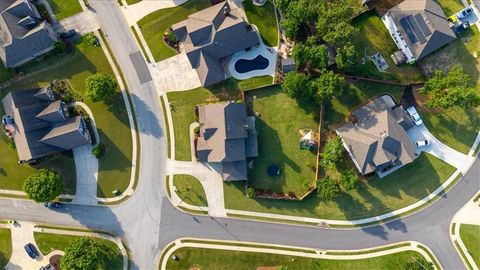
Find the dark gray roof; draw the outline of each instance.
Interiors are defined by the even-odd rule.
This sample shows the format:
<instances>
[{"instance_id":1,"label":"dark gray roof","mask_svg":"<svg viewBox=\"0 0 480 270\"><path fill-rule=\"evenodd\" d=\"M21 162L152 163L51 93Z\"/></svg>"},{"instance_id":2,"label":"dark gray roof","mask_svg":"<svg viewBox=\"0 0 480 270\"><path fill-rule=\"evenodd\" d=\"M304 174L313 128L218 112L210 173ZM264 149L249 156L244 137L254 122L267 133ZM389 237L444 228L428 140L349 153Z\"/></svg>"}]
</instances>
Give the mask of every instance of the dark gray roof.
<instances>
[{"instance_id":1,"label":"dark gray roof","mask_svg":"<svg viewBox=\"0 0 480 270\"><path fill-rule=\"evenodd\" d=\"M441 6L434 0L406 0L392 8L387 12L386 16L390 16L405 41L412 52L416 59L420 59L428 55L434 51L448 44L457 38L451 29ZM416 41L409 38L408 30L402 25L401 21L410 20L413 24L419 34L419 38Z\"/></svg>"},{"instance_id":2,"label":"dark gray roof","mask_svg":"<svg viewBox=\"0 0 480 270\"><path fill-rule=\"evenodd\" d=\"M34 5L28 0L0 0L0 56L6 67L15 67L24 63L33 58L49 51L54 48L54 43L57 39L50 25L46 22L41 20L40 16Z\"/></svg>"},{"instance_id":3,"label":"dark gray roof","mask_svg":"<svg viewBox=\"0 0 480 270\"><path fill-rule=\"evenodd\" d=\"M172 26L172 28L180 42L182 42L183 49L187 55L192 67L196 69L202 84L206 87L226 79L222 68L221 60L235 53L255 45L259 43L258 35L248 23L244 19L241 11L237 9L231 9L227 1L190 15L187 20L185 20ZM225 16L225 9L227 12Z\"/></svg>"},{"instance_id":4,"label":"dark gray roof","mask_svg":"<svg viewBox=\"0 0 480 270\"><path fill-rule=\"evenodd\" d=\"M397 165L411 163L415 158L415 153L414 148L408 137L406 130L402 124L405 123L405 127L411 127L407 120L406 112L401 105L393 110L383 96L352 112L356 122L346 124L337 130L338 135L341 137L347 149L360 169L358 170L363 174L367 174L393 163Z\"/></svg>"},{"instance_id":5,"label":"dark gray roof","mask_svg":"<svg viewBox=\"0 0 480 270\"><path fill-rule=\"evenodd\" d=\"M37 94L43 89L30 89L32 90L13 91L8 94L2 101L6 115L10 115L15 123L13 124L14 130L13 136L20 161L30 161L56 153L62 152L91 142L90 137L86 129L84 119L80 117L67 118L64 105L56 101L52 101L39 98ZM54 109L62 109L60 111Z\"/></svg>"},{"instance_id":6,"label":"dark gray roof","mask_svg":"<svg viewBox=\"0 0 480 270\"><path fill-rule=\"evenodd\" d=\"M236 103L228 102L226 103L220 103L198 106L200 129L200 133L197 142L197 156L201 162L221 162L229 172L224 171L225 175L229 175L230 180L236 175L246 175L246 161L247 157L254 157L258 156L258 151L256 139L255 125L251 122L256 119L247 118L246 107L244 103ZM238 178L235 180L244 180L247 178Z\"/></svg>"}]
</instances>

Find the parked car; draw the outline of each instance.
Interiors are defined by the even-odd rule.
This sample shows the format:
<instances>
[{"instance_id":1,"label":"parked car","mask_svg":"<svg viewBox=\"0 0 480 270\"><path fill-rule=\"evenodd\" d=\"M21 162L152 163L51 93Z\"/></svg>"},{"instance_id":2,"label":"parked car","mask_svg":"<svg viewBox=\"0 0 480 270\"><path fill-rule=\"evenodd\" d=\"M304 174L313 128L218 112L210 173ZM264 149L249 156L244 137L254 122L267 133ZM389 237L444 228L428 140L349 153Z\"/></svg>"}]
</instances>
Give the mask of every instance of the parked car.
<instances>
[{"instance_id":1,"label":"parked car","mask_svg":"<svg viewBox=\"0 0 480 270\"><path fill-rule=\"evenodd\" d=\"M66 31L62 33L61 33L60 37L65 40L75 40L79 38L80 38L80 34L75 30L73 29L71 30Z\"/></svg>"},{"instance_id":2,"label":"parked car","mask_svg":"<svg viewBox=\"0 0 480 270\"><path fill-rule=\"evenodd\" d=\"M59 202L48 202L44 203L44 206L50 209L57 209L62 207L63 205Z\"/></svg>"},{"instance_id":3,"label":"parked car","mask_svg":"<svg viewBox=\"0 0 480 270\"><path fill-rule=\"evenodd\" d=\"M422 118L421 120L420 116L416 110L415 107L411 106L412 107L407 108L407 111L415 124L416 125L422 125L423 123Z\"/></svg>"},{"instance_id":4,"label":"parked car","mask_svg":"<svg viewBox=\"0 0 480 270\"><path fill-rule=\"evenodd\" d=\"M39 257L39 254L37 250L33 244L32 243L28 243L28 244L24 246L24 248L27 254L33 259L35 259Z\"/></svg>"},{"instance_id":5,"label":"parked car","mask_svg":"<svg viewBox=\"0 0 480 270\"><path fill-rule=\"evenodd\" d=\"M40 267L40 269L38 270L55 270L55 269L52 265L48 264L48 265Z\"/></svg>"},{"instance_id":6,"label":"parked car","mask_svg":"<svg viewBox=\"0 0 480 270\"><path fill-rule=\"evenodd\" d=\"M462 20L466 18L471 14L473 13L473 9L472 7L468 7L466 8L461 11L457 13L457 16L459 20Z\"/></svg>"},{"instance_id":7,"label":"parked car","mask_svg":"<svg viewBox=\"0 0 480 270\"><path fill-rule=\"evenodd\" d=\"M426 146L430 145L430 141L428 139L424 139L424 140L417 141L415 142L415 146L418 147Z\"/></svg>"},{"instance_id":8,"label":"parked car","mask_svg":"<svg viewBox=\"0 0 480 270\"><path fill-rule=\"evenodd\" d=\"M467 21L465 22L464 22L456 27L453 28L454 33L458 35L459 34L461 33L470 27L470 23Z\"/></svg>"}]
</instances>

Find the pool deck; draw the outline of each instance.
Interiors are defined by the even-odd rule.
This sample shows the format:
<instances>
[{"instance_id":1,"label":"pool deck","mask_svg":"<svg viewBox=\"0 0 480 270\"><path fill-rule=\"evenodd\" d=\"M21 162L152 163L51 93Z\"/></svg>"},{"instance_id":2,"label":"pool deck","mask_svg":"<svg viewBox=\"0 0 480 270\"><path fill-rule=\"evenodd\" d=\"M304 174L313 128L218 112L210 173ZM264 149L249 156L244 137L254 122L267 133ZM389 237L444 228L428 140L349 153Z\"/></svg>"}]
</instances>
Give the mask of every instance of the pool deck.
<instances>
[{"instance_id":1,"label":"pool deck","mask_svg":"<svg viewBox=\"0 0 480 270\"><path fill-rule=\"evenodd\" d=\"M261 42L259 46L255 47L248 51L243 51L235 53L232 57L230 61L228 66L228 70L232 77L239 80L243 80L248 79L253 77L264 76L268 75L273 77L275 73L276 61L277 57L277 53L275 48L268 47ZM269 63L268 67L264 69L260 70L254 70L244 73L238 73L235 69L235 64L238 60L242 59L249 60L255 59L259 55L261 55L267 59L268 59Z\"/></svg>"}]
</instances>

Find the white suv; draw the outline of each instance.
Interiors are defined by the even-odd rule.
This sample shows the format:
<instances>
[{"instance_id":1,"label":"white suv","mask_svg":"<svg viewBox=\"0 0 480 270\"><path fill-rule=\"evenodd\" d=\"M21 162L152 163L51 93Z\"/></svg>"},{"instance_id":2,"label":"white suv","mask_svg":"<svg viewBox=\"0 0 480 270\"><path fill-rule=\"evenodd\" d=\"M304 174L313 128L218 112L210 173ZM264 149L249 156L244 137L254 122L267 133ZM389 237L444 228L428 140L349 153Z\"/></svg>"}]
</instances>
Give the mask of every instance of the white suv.
<instances>
[{"instance_id":1,"label":"white suv","mask_svg":"<svg viewBox=\"0 0 480 270\"><path fill-rule=\"evenodd\" d=\"M406 109L413 121L414 121L415 125L422 125L423 123L422 118L421 120L420 116L416 110L415 107L412 106Z\"/></svg>"}]
</instances>

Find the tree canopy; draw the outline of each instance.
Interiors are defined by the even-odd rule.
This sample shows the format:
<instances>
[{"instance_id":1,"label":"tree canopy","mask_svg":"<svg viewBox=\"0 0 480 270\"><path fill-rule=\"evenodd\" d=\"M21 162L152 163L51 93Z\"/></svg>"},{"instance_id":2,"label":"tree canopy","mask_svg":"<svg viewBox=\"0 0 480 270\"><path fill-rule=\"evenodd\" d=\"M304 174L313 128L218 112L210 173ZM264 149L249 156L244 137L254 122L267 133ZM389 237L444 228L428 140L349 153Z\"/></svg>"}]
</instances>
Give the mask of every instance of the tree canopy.
<instances>
[{"instance_id":1,"label":"tree canopy","mask_svg":"<svg viewBox=\"0 0 480 270\"><path fill-rule=\"evenodd\" d=\"M317 78L313 82L312 86L314 94L314 98L316 102L320 104L324 101L333 97L340 95L342 91L342 85L345 79L340 75L336 74L330 70L323 73Z\"/></svg>"},{"instance_id":2,"label":"tree canopy","mask_svg":"<svg viewBox=\"0 0 480 270\"><path fill-rule=\"evenodd\" d=\"M318 70L322 70L328 67L328 51L326 45L310 45L299 43L297 43L294 47L292 51L292 55L296 63L299 68L305 68L305 67Z\"/></svg>"},{"instance_id":3,"label":"tree canopy","mask_svg":"<svg viewBox=\"0 0 480 270\"><path fill-rule=\"evenodd\" d=\"M347 43L341 47L337 48L336 53L335 61L337 65L338 68L345 71L349 71L353 68L357 61L358 57L355 46L351 43Z\"/></svg>"},{"instance_id":4,"label":"tree canopy","mask_svg":"<svg viewBox=\"0 0 480 270\"><path fill-rule=\"evenodd\" d=\"M23 189L27 196L37 202L45 202L53 200L63 192L63 179L60 175L53 171L46 169L40 169L26 179L24 183Z\"/></svg>"},{"instance_id":5,"label":"tree canopy","mask_svg":"<svg viewBox=\"0 0 480 270\"><path fill-rule=\"evenodd\" d=\"M341 158L343 154L343 145L340 137L338 136L334 138L329 140L325 145L322 153L321 154L321 164L326 168L331 168L335 166L336 164Z\"/></svg>"},{"instance_id":6,"label":"tree canopy","mask_svg":"<svg viewBox=\"0 0 480 270\"><path fill-rule=\"evenodd\" d=\"M347 170L349 171L344 172L341 177L341 185L344 190L350 190L355 188L358 183L359 180L357 176L352 170Z\"/></svg>"},{"instance_id":7,"label":"tree canopy","mask_svg":"<svg viewBox=\"0 0 480 270\"><path fill-rule=\"evenodd\" d=\"M85 97L89 100L95 102L104 100L114 95L117 87L117 82L112 76L101 73L97 73L92 75L86 79L85 92Z\"/></svg>"},{"instance_id":8,"label":"tree canopy","mask_svg":"<svg viewBox=\"0 0 480 270\"><path fill-rule=\"evenodd\" d=\"M464 72L460 65L455 65L447 74L438 69L435 73L426 83L422 91L423 94L427 94L431 97L426 103L428 107L434 107L446 109L455 106L461 106L465 108L472 108L480 105L480 95L474 88L470 87L472 85L472 81L469 75Z\"/></svg>"},{"instance_id":9,"label":"tree canopy","mask_svg":"<svg viewBox=\"0 0 480 270\"><path fill-rule=\"evenodd\" d=\"M326 178L318 180L317 183L317 187L318 197L322 200L329 201L334 199L339 194L340 190L338 184L333 180L327 177Z\"/></svg>"},{"instance_id":10,"label":"tree canopy","mask_svg":"<svg viewBox=\"0 0 480 270\"><path fill-rule=\"evenodd\" d=\"M282 89L291 97L297 100L302 103L307 102L311 99L312 95L312 89L308 78L305 74L301 73L294 72L290 72L285 76L284 81L282 85Z\"/></svg>"},{"instance_id":11,"label":"tree canopy","mask_svg":"<svg viewBox=\"0 0 480 270\"><path fill-rule=\"evenodd\" d=\"M61 269L80 270L85 270L98 269L101 262L100 252L101 250L101 245L96 241L90 238L80 238L72 241L65 249L65 255L61 259Z\"/></svg>"}]
</instances>

